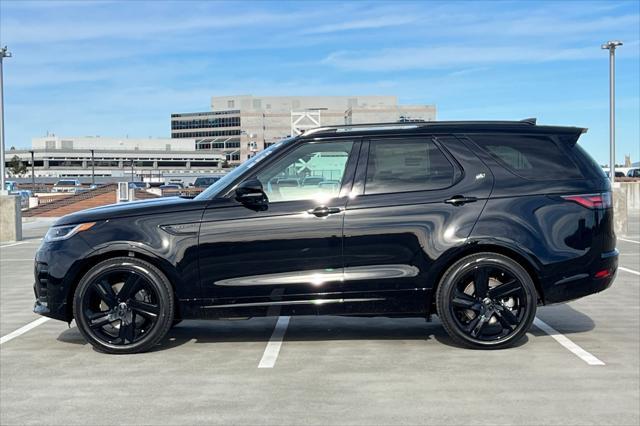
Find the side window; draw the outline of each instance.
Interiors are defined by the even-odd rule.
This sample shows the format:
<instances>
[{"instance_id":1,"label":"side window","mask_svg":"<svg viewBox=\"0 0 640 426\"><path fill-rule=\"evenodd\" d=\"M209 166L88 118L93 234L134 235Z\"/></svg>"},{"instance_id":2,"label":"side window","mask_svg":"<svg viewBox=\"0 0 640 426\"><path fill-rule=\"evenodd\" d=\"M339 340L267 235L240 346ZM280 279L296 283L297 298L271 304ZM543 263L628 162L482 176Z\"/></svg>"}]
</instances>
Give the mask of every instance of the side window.
<instances>
[{"instance_id":1,"label":"side window","mask_svg":"<svg viewBox=\"0 0 640 426\"><path fill-rule=\"evenodd\" d=\"M445 188L453 184L454 174L453 166L432 140L425 139L417 140L387 139L389 140L372 140L370 145L364 194L374 194L429 190Z\"/></svg>"},{"instance_id":2,"label":"side window","mask_svg":"<svg viewBox=\"0 0 640 426\"><path fill-rule=\"evenodd\" d=\"M552 140L544 136L500 135L473 135L472 139L481 147L497 160L515 173L525 178L539 180L572 179L583 177L577 167L567 154L562 151Z\"/></svg>"},{"instance_id":3,"label":"side window","mask_svg":"<svg viewBox=\"0 0 640 426\"><path fill-rule=\"evenodd\" d=\"M297 148L275 163L271 165L257 175L264 188L266 194L271 202L302 200L317 200L321 202L338 196L343 182L347 162L353 146L353 141L336 141L330 142L308 143Z\"/></svg>"}]
</instances>

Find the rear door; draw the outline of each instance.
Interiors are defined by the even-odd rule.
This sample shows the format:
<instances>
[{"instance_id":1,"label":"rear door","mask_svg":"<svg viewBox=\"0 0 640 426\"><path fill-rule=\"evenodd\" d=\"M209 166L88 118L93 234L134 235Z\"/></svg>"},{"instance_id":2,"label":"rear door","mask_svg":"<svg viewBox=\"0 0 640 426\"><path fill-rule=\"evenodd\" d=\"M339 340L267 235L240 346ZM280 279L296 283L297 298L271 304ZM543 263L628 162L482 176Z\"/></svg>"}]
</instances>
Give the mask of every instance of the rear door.
<instances>
[{"instance_id":1,"label":"rear door","mask_svg":"<svg viewBox=\"0 0 640 426\"><path fill-rule=\"evenodd\" d=\"M347 206L344 222L345 293L365 302L348 306L352 313L372 313L383 309L391 313L424 312L427 292L434 285L433 266L447 250L464 244L482 210L491 191L493 180L490 170L455 137L426 135L373 139L364 143L357 168L354 188Z\"/></svg>"}]
</instances>

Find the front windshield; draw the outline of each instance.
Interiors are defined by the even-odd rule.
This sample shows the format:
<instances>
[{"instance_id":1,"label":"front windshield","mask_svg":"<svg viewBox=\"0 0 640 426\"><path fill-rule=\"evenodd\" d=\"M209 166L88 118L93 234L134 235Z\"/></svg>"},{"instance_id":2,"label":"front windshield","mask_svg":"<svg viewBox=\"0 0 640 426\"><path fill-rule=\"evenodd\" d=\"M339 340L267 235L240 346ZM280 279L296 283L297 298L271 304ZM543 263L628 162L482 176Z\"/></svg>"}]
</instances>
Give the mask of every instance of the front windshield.
<instances>
[{"instance_id":1,"label":"front windshield","mask_svg":"<svg viewBox=\"0 0 640 426\"><path fill-rule=\"evenodd\" d=\"M253 167L280 147L294 139L295 138L287 138L276 143L247 160L214 183L196 197L194 198L197 200L211 199L217 196L221 190L225 188L245 172Z\"/></svg>"}]
</instances>

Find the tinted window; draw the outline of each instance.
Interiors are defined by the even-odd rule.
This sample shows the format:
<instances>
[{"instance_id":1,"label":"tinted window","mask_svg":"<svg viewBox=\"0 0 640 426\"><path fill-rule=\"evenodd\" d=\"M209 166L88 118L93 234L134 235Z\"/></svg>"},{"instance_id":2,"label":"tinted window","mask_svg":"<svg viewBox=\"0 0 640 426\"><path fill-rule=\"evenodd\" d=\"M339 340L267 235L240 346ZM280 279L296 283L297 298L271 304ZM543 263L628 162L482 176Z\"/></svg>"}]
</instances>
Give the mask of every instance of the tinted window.
<instances>
[{"instance_id":1,"label":"tinted window","mask_svg":"<svg viewBox=\"0 0 640 426\"><path fill-rule=\"evenodd\" d=\"M571 179L583 177L573 162L549 137L539 136L501 135L476 135L472 137L476 143L486 150L497 160L517 174L526 178L540 180Z\"/></svg>"},{"instance_id":2,"label":"tinted window","mask_svg":"<svg viewBox=\"0 0 640 426\"><path fill-rule=\"evenodd\" d=\"M370 146L365 185L365 194L374 194L439 189L450 186L453 182L454 170L452 165L434 143L429 140L395 140L373 140Z\"/></svg>"},{"instance_id":3,"label":"tinted window","mask_svg":"<svg viewBox=\"0 0 640 426\"><path fill-rule=\"evenodd\" d=\"M316 200L320 203L339 195L348 158L354 144L350 141L303 144L257 175L270 201L271 202L301 200Z\"/></svg>"},{"instance_id":4,"label":"tinted window","mask_svg":"<svg viewBox=\"0 0 640 426\"><path fill-rule=\"evenodd\" d=\"M239 177L248 170L258 164L281 147L294 140L294 138L289 138L281 141L260 152L256 155L228 173L215 182L195 198L197 200L209 199L218 196L221 191L237 178Z\"/></svg>"}]
</instances>

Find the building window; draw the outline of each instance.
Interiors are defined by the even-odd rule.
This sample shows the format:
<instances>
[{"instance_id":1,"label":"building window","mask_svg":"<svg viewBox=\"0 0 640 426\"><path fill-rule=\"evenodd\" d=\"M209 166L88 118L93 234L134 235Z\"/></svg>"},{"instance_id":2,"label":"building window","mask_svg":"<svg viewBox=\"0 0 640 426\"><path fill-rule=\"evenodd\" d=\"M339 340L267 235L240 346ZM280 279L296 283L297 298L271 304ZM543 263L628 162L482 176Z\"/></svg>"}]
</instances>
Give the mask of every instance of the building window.
<instances>
[{"instance_id":1,"label":"building window","mask_svg":"<svg viewBox=\"0 0 640 426\"><path fill-rule=\"evenodd\" d=\"M254 99L253 102L253 108L256 109L261 109L261 99Z\"/></svg>"},{"instance_id":2,"label":"building window","mask_svg":"<svg viewBox=\"0 0 640 426\"><path fill-rule=\"evenodd\" d=\"M208 137L231 136L237 136L241 134L241 129L234 129L232 130L227 130L205 131L192 132L174 133L171 135L175 138L204 138Z\"/></svg>"},{"instance_id":3,"label":"building window","mask_svg":"<svg viewBox=\"0 0 640 426\"><path fill-rule=\"evenodd\" d=\"M228 100L227 103L227 107L230 108L235 108L235 104L234 100Z\"/></svg>"},{"instance_id":4,"label":"building window","mask_svg":"<svg viewBox=\"0 0 640 426\"><path fill-rule=\"evenodd\" d=\"M64 149L68 149L72 150L73 148L73 141L71 140L62 140L61 143L61 148Z\"/></svg>"},{"instance_id":5,"label":"building window","mask_svg":"<svg viewBox=\"0 0 640 426\"><path fill-rule=\"evenodd\" d=\"M171 144L166 144L165 146L165 150L167 151L171 151Z\"/></svg>"},{"instance_id":6,"label":"building window","mask_svg":"<svg viewBox=\"0 0 640 426\"><path fill-rule=\"evenodd\" d=\"M55 150L56 146L56 144L55 140L49 140L45 142L46 146L45 144L47 150Z\"/></svg>"},{"instance_id":7,"label":"building window","mask_svg":"<svg viewBox=\"0 0 640 426\"><path fill-rule=\"evenodd\" d=\"M217 161L191 161L191 166L194 167L218 167L219 165Z\"/></svg>"},{"instance_id":8,"label":"building window","mask_svg":"<svg viewBox=\"0 0 640 426\"><path fill-rule=\"evenodd\" d=\"M81 161L63 160L49 160L49 167L73 168L82 168L83 166L83 162Z\"/></svg>"}]
</instances>

